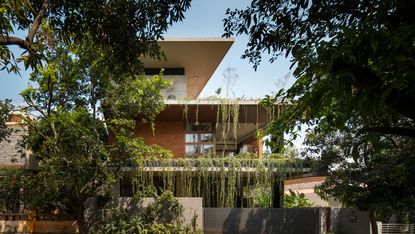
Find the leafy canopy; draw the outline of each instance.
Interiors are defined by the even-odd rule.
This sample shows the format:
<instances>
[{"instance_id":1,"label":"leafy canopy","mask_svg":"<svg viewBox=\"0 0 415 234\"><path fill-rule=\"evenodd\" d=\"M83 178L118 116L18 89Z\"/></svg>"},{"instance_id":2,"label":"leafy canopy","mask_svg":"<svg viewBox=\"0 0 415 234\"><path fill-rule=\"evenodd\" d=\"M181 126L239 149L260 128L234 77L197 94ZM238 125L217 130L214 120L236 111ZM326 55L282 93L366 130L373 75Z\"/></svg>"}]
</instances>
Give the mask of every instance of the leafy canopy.
<instances>
[{"instance_id":1,"label":"leafy canopy","mask_svg":"<svg viewBox=\"0 0 415 234\"><path fill-rule=\"evenodd\" d=\"M35 157L40 163L37 172L22 179L22 183L29 188L43 188L46 184L50 186L51 193L33 193L35 199L22 198L27 207L35 207L47 211L57 208L67 212L73 212L76 216L81 233L86 233L87 229L84 217L84 202L89 197L108 192L110 185L118 177L117 168L123 161L136 157L145 157L148 153L169 156L169 152L156 146L146 146L142 139L131 138L135 120L154 121L155 117L164 107L163 98L158 92L171 84L160 76L149 78L142 75L142 65L139 59L143 55L157 59L164 58L157 42L170 25L184 18L184 11L190 7L190 0L168 1L101 1L19 0L0 2L0 69L5 69L9 72L18 72L17 62L22 61L34 70L30 78L34 85L21 92L25 102L24 111L32 113L36 118L24 119L30 130L25 142ZM10 45L18 45L25 51L21 58L15 59L10 49ZM24 39L15 35L27 30L27 35Z\"/></svg>"},{"instance_id":2,"label":"leafy canopy","mask_svg":"<svg viewBox=\"0 0 415 234\"><path fill-rule=\"evenodd\" d=\"M50 176L45 180L52 185L56 186L56 195L55 199L42 200L38 198L36 207L55 206L67 212L74 212L77 216L78 224L82 232L86 232L83 214L85 201L89 197L108 192L109 188L118 175L116 169L119 163L132 157L143 157L145 152L156 149L145 145L142 139L134 139L131 132L134 128L135 118L141 116L148 121L153 121L155 117L164 107L162 96L159 94L160 90L168 87L169 82L158 76L151 79L139 74L132 75L133 71L129 70L117 74L105 72L111 69L104 61L104 55L98 46L94 46L91 42L87 42L91 47L76 46L68 47L59 43L47 49L48 64L39 68L32 73L30 79L38 85L28 88L21 93L26 103L25 110L36 114L38 119L26 119L27 123L32 130L25 141L33 152L33 156L40 161L39 174L33 181L41 180L40 175L45 174ZM114 144L108 144L111 136ZM158 152L165 153L160 148Z\"/></svg>"},{"instance_id":3,"label":"leafy canopy","mask_svg":"<svg viewBox=\"0 0 415 234\"><path fill-rule=\"evenodd\" d=\"M415 23L411 13L415 3L409 0L397 1L309 1L305 0L297 1L286 0L282 1L254 0L246 10L227 10L227 17L224 21L225 29L225 36L248 34L250 39L243 57L253 62L255 68L261 63L261 52L271 53L271 63L284 53L291 58L295 68L293 74L296 79L294 85L285 92L280 92L279 96L296 102L287 108L280 119L275 122L270 131L275 132L283 130L295 131L299 123L316 124L322 128L335 129L344 127L353 116L358 116L364 121L370 121L367 131L411 136L415 137L414 126L407 126L408 120L412 125L415 118L415 108L409 108L415 105L414 53ZM384 115L396 115L402 118L403 124L398 123L392 126L383 123L378 117Z\"/></svg>"},{"instance_id":4,"label":"leafy canopy","mask_svg":"<svg viewBox=\"0 0 415 234\"><path fill-rule=\"evenodd\" d=\"M30 66L33 70L45 57L43 52L47 44L52 43L49 39L50 33L46 32L39 34L42 25L47 24L61 42L68 44L82 44L86 37L101 48L105 49L108 60L125 68L130 66L130 61L137 61L139 56L146 54L152 57L160 58L162 54L159 50L156 40L163 38L163 33L174 23L184 19L184 11L190 7L190 0L170 0L158 1L146 0L142 1L128 0L115 1L95 0L82 1L48 0L37 0L33 1L25 0L7 0L0 3L0 69L5 69L9 72L18 72L17 61L24 61L26 68ZM24 54L16 60L14 55L10 50L9 45L16 45L24 49ZM27 32L25 38L15 35L21 31Z\"/></svg>"},{"instance_id":5,"label":"leafy canopy","mask_svg":"<svg viewBox=\"0 0 415 234\"><path fill-rule=\"evenodd\" d=\"M339 132L326 135L315 135L309 136L309 149L312 154L317 153L321 156L319 163L323 172L328 172L328 177L326 181L316 189L317 193L324 198L335 197L347 206L357 207L361 209L372 210L376 212L377 219L387 223L389 217L393 214L397 215L401 219L397 222L407 223L412 221L408 219L415 208L415 196L413 192L415 189L415 180L412 173L415 169L415 157L413 157L413 151L415 144L414 139L404 139L400 138L393 140L383 137L378 141L375 142L383 145L375 148L372 141L363 140L351 130L349 131ZM358 144L361 145L358 149L351 147Z\"/></svg>"},{"instance_id":6,"label":"leafy canopy","mask_svg":"<svg viewBox=\"0 0 415 234\"><path fill-rule=\"evenodd\" d=\"M328 173L329 177L319 190L321 195L336 197L349 206L355 206L366 209L380 213L395 212L406 206L413 210L413 181L410 171L413 171L415 128L415 65L415 19L412 11L415 7L415 2L410 0L372 1L285 0L281 1L261 0L253 0L245 10L226 10L227 17L224 21L225 37L247 33L249 40L246 50L242 57L252 62L255 69L262 61L262 53L270 53L272 63L280 56L284 55L291 58L295 83L287 90L281 90L273 97L269 96L263 103L267 104L281 101L286 104L281 115L270 124L267 132L275 136L280 136L284 133L293 133L294 137L304 123L311 132L308 137L308 143L313 154L320 155L323 173ZM372 222L374 230L377 226Z\"/></svg>"}]
</instances>

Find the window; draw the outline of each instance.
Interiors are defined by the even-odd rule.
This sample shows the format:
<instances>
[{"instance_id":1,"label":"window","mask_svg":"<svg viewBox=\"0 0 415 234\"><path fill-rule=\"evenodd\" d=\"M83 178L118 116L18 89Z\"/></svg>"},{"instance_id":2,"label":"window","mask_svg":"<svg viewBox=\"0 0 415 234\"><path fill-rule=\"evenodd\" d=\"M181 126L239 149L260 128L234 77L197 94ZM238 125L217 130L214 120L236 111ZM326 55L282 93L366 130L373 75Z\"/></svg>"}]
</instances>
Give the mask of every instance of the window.
<instances>
[{"instance_id":1,"label":"window","mask_svg":"<svg viewBox=\"0 0 415 234\"><path fill-rule=\"evenodd\" d=\"M213 130L212 123L201 123L197 125L193 123L193 124L186 124L185 145L185 149L186 157L196 157L202 154L210 154L214 153L215 149L215 136Z\"/></svg>"}]
</instances>

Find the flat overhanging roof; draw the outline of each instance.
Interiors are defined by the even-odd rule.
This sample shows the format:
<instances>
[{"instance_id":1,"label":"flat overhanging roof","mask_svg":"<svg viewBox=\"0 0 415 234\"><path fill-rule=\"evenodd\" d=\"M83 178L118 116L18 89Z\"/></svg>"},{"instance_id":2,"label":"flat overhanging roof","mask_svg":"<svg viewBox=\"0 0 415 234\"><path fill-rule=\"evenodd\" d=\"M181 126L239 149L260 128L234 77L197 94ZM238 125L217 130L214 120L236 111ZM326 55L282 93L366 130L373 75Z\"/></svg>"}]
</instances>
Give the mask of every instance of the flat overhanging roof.
<instances>
[{"instance_id":1,"label":"flat overhanging roof","mask_svg":"<svg viewBox=\"0 0 415 234\"><path fill-rule=\"evenodd\" d=\"M156 121L181 121L185 119L190 122L214 122L221 121L217 119L217 115L222 105L231 105L229 106L237 105L239 106L238 110L239 114L238 123L251 123L263 125L269 122L271 115L276 115L278 111L273 114L270 111L258 104L260 100L240 100L236 101L206 100L164 100L167 107L156 116ZM276 104L276 110L281 107ZM137 116L137 119L141 119L141 116Z\"/></svg>"},{"instance_id":2,"label":"flat overhanging roof","mask_svg":"<svg viewBox=\"0 0 415 234\"><path fill-rule=\"evenodd\" d=\"M184 68L187 79L187 98L196 99L224 57L234 41L233 39L215 38L167 38L164 40L158 42L167 59L159 61L145 57L141 58L145 68Z\"/></svg>"},{"instance_id":3,"label":"flat overhanging roof","mask_svg":"<svg viewBox=\"0 0 415 234\"><path fill-rule=\"evenodd\" d=\"M230 104L230 105L234 104L241 105L257 105L262 101L257 99L253 100L231 100L233 99L227 100L211 99L207 99L187 100L171 100L167 99L169 100L164 100L165 105L225 105Z\"/></svg>"}]
</instances>

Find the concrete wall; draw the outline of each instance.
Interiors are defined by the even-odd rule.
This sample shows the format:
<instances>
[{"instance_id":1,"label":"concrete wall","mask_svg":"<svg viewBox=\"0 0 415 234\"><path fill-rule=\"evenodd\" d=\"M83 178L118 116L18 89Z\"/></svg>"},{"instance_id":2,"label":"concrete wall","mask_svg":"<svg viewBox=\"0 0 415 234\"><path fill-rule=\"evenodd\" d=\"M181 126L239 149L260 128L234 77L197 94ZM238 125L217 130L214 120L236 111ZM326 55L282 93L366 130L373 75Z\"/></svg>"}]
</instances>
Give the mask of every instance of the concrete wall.
<instances>
[{"instance_id":1,"label":"concrete wall","mask_svg":"<svg viewBox=\"0 0 415 234\"><path fill-rule=\"evenodd\" d=\"M318 208L292 208L288 209L270 208L204 208L204 233L273 233L296 234L320 234L322 229L321 224L321 210Z\"/></svg>"},{"instance_id":2,"label":"concrete wall","mask_svg":"<svg viewBox=\"0 0 415 234\"><path fill-rule=\"evenodd\" d=\"M369 215L367 211L361 211L357 209L351 208L332 208L330 214L330 230L337 234L370 234L370 222Z\"/></svg>"},{"instance_id":3,"label":"concrete wall","mask_svg":"<svg viewBox=\"0 0 415 234\"><path fill-rule=\"evenodd\" d=\"M333 198L329 198L328 200L324 200L314 192L314 187L321 185L325 181L326 177L324 176L314 176L310 177L306 177L302 178L290 179L284 181L284 194L290 194L289 190L296 192L304 194L306 199L313 203L313 206L320 207L334 207L338 208L343 207L341 203Z\"/></svg>"},{"instance_id":4,"label":"concrete wall","mask_svg":"<svg viewBox=\"0 0 415 234\"><path fill-rule=\"evenodd\" d=\"M179 203L183 205L183 211L182 216L180 220L184 226L189 226L190 228L192 224L192 220L195 216L196 220L197 228L202 229L204 228L203 221L203 213L202 198L186 197L177 197ZM144 207L149 206L147 205L155 200L152 198L143 198L141 202L136 201L132 198L128 197L121 197L116 199L116 205L120 208L125 210L131 214L138 213Z\"/></svg>"},{"instance_id":5,"label":"concrete wall","mask_svg":"<svg viewBox=\"0 0 415 234\"><path fill-rule=\"evenodd\" d=\"M370 224L368 212L350 208L279 208L204 208L204 233L271 233L294 234L324 234L328 233L343 234L370 234Z\"/></svg>"},{"instance_id":6,"label":"concrete wall","mask_svg":"<svg viewBox=\"0 0 415 234\"><path fill-rule=\"evenodd\" d=\"M182 217L180 217L180 220L183 225L186 226L192 227L192 219L196 217L196 224L198 229L203 229L204 225L203 224L204 219L203 217L203 213L202 198L184 197L178 197L179 203L183 205L183 210ZM152 198L145 198L140 201L130 197L120 197L115 200L113 206L126 211L128 214L133 215L139 213L142 208L147 206L147 205L155 200ZM89 198L85 204L86 206L85 215L88 225L92 225L95 215L98 211L96 198Z\"/></svg>"}]
</instances>

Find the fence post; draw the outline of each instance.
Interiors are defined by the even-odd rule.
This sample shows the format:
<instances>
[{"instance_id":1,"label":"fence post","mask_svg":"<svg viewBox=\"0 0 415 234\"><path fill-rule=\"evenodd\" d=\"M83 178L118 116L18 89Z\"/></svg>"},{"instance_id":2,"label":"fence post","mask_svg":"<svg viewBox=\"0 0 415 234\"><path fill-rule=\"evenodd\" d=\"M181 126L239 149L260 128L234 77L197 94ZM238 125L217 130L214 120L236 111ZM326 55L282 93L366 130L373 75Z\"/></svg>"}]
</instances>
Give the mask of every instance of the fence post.
<instances>
[{"instance_id":1,"label":"fence post","mask_svg":"<svg viewBox=\"0 0 415 234\"><path fill-rule=\"evenodd\" d=\"M382 234L382 222L376 222L378 229L378 234Z\"/></svg>"}]
</instances>

